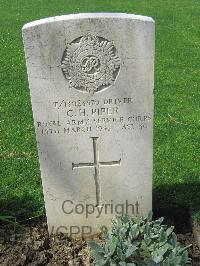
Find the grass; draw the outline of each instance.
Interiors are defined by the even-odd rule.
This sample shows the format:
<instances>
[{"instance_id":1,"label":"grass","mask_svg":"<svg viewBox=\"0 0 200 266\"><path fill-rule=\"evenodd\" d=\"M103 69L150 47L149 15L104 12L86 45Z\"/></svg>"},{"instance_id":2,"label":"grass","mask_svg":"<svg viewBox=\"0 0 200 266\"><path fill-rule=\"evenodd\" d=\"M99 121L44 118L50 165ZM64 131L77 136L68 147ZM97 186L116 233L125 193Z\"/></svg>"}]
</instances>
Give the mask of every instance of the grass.
<instances>
[{"instance_id":1,"label":"grass","mask_svg":"<svg viewBox=\"0 0 200 266\"><path fill-rule=\"evenodd\" d=\"M1 146L0 157L1 161L0 194L0 214L5 215L11 215L20 219L45 213L44 207L34 129L22 42L21 29L24 24L30 21L46 17L71 13L88 12L125 12L152 16L156 22L156 51L155 74L155 118L154 141L154 206L159 207L190 207L198 213L200 209L200 165L199 161L200 141L200 90L198 86L200 79L200 32L199 23L200 9L199 0L104 0L61 0L57 1L49 0L0 0L0 23L1 27L0 50L1 110ZM199 213L196 217L200 220Z\"/></svg>"}]
</instances>

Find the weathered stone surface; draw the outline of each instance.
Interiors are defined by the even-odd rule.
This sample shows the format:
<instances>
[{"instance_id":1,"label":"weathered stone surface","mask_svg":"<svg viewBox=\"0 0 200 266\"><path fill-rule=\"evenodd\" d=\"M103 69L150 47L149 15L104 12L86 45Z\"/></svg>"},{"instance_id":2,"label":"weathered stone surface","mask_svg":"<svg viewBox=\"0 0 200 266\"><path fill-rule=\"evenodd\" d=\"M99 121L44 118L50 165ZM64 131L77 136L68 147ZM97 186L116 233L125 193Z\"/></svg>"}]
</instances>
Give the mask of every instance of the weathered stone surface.
<instances>
[{"instance_id":1,"label":"weathered stone surface","mask_svg":"<svg viewBox=\"0 0 200 266\"><path fill-rule=\"evenodd\" d=\"M96 233L96 224L109 225L111 217L127 211L131 214L138 215L145 215L152 208L152 156L153 134L153 90L154 68L154 22L151 18L127 14L111 14L77 14L44 19L26 24L23 28L23 35L34 119L48 223L50 232L73 232L75 236L77 232Z\"/></svg>"}]
</instances>

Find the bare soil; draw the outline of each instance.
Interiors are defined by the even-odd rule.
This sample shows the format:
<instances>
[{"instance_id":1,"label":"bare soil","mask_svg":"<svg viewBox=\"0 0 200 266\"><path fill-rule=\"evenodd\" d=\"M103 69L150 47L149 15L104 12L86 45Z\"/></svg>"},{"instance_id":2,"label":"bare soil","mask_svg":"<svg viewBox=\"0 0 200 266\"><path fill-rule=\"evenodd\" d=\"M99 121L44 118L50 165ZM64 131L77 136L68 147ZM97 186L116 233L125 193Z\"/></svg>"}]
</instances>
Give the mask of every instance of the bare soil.
<instances>
[{"instance_id":1,"label":"bare soil","mask_svg":"<svg viewBox=\"0 0 200 266\"><path fill-rule=\"evenodd\" d=\"M42 265L71 265L75 266L84 265L91 265L92 260L89 255L89 251L87 247L87 243L83 240L73 240L69 239L66 235L60 234L57 236L49 236L46 222L42 222L34 225L20 227L15 229L15 233L10 229L0 231L0 265L5 266L18 266L27 265L31 266Z\"/></svg>"}]
</instances>

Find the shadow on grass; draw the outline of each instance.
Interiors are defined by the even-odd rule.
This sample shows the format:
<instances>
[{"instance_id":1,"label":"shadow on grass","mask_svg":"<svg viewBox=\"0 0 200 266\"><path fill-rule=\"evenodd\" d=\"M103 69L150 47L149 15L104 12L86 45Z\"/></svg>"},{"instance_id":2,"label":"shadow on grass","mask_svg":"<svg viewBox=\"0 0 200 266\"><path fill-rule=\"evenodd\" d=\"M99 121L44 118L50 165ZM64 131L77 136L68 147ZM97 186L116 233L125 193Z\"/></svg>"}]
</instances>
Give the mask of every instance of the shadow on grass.
<instances>
[{"instance_id":1,"label":"shadow on grass","mask_svg":"<svg viewBox=\"0 0 200 266\"><path fill-rule=\"evenodd\" d=\"M170 224L175 226L177 232L185 231L186 232L191 230L191 213L195 213L200 210L200 181L193 180L193 182L181 184L164 184L156 187L153 191L153 210L155 218L164 217L167 224Z\"/></svg>"},{"instance_id":2,"label":"shadow on grass","mask_svg":"<svg viewBox=\"0 0 200 266\"><path fill-rule=\"evenodd\" d=\"M0 215L4 216L12 216L14 217L19 221L30 218L30 217L44 214L44 207L42 203L29 195L25 195L22 197L14 197L9 199L2 200L1 198L0 203Z\"/></svg>"}]
</instances>

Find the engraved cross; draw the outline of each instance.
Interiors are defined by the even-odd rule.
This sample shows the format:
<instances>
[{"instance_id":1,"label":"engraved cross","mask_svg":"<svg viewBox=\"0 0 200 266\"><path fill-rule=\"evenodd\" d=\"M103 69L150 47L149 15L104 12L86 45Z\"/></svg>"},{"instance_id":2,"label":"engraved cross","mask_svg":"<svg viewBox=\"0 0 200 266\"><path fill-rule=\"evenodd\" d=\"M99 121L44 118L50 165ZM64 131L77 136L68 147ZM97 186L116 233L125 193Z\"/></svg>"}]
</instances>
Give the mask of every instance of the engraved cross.
<instances>
[{"instance_id":1,"label":"engraved cross","mask_svg":"<svg viewBox=\"0 0 200 266\"><path fill-rule=\"evenodd\" d=\"M101 195L100 176L100 167L103 166L120 166L121 162L121 159L117 161L104 162L100 162L99 160L98 143L98 137L91 137L93 142L93 148L94 162L88 163L72 163L72 170L74 170L76 168L94 168L94 176L96 191L96 206L100 206L101 204Z\"/></svg>"}]
</instances>

